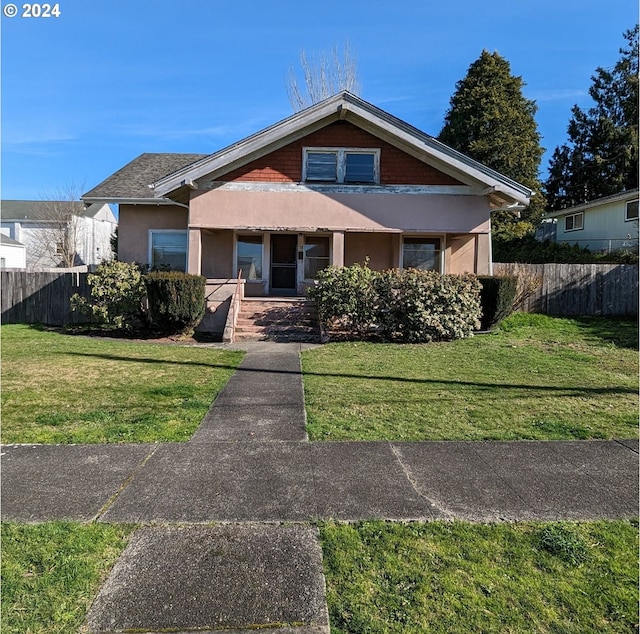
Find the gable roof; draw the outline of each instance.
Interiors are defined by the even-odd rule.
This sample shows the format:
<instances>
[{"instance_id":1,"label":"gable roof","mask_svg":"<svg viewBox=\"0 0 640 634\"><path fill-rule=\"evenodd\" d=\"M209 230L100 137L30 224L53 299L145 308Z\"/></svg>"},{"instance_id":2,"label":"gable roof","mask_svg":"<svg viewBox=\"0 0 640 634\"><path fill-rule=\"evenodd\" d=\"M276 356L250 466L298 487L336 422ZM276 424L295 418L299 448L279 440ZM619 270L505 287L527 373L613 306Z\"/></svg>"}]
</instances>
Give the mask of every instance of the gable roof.
<instances>
[{"instance_id":1,"label":"gable roof","mask_svg":"<svg viewBox=\"0 0 640 634\"><path fill-rule=\"evenodd\" d=\"M25 245L17 240L13 239L8 236L4 234L0 233L0 244L10 246L15 246L24 247Z\"/></svg>"},{"instance_id":2,"label":"gable roof","mask_svg":"<svg viewBox=\"0 0 640 634\"><path fill-rule=\"evenodd\" d=\"M175 170L156 179L152 186L156 197L183 200L187 191L201 179L214 179L324 127L333 121L346 120L466 184L474 186L490 197L493 207L511 206L518 207L526 206L533 194L532 190L460 153L414 127L348 92L342 92L295 114L267 128L221 150Z\"/></svg>"},{"instance_id":3,"label":"gable roof","mask_svg":"<svg viewBox=\"0 0 640 634\"><path fill-rule=\"evenodd\" d=\"M143 202L160 203L164 201L155 199L154 192L150 187L153 182L209 155L203 154L169 153L143 153L95 187L82 196L83 200L87 202Z\"/></svg>"},{"instance_id":4,"label":"gable roof","mask_svg":"<svg viewBox=\"0 0 640 634\"><path fill-rule=\"evenodd\" d=\"M556 218L575 213L588 210L589 209L620 201L629 201L638 199L639 194L639 190L637 187L636 189L630 190L624 192L603 197L575 206L552 212L545 214L544 218Z\"/></svg>"},{"instance_id":5,"label":"gable roof","mask_svg":"<svg viewBox=\"0 0 640 634\"><path fill-rule=\"evenodd\" d=\"M21 200L2 200L0 203L0 219L4 222L22 222L26 221L35 222L47 222L48 220L59 221L60 219L59 214L57 214L56 209L62 209L57 205L65 205L65 211L67 203L72 205L74 214L88 218L92 218L99 214L103 207L103 204L91 204L87 206L83 201L55 201L41 200L37 201ZM112 216L114 223L116 218Z\"/></svg>"}]
</instances>

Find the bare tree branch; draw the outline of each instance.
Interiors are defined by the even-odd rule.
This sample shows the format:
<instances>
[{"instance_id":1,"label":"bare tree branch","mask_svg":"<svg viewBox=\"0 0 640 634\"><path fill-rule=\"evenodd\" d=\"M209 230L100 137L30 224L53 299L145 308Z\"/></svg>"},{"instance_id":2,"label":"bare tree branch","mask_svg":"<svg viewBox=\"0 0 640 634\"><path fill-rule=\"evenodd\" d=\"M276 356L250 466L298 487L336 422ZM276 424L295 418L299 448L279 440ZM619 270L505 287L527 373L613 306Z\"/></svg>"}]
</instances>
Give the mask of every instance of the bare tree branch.
<instances>
[{"instance_id":1,"label":"bare tree branch","mask_svg":"<svg viewBox=\"0 0 640 634\"><path fill-rule=\"evenodd\" d=\"M313 56L309 59L304 49L300 55L300 66L303 78L304 86L300 86L297 73L293 66L290 70L286 86L290 103L294 111L297 112L342 91L348 91L356 95L360 93L361 87L357 75L357 62L346 41L341 57L337 44L328 55L326 51L321 52L319 57Z\"/></svg>"}]
</instances>

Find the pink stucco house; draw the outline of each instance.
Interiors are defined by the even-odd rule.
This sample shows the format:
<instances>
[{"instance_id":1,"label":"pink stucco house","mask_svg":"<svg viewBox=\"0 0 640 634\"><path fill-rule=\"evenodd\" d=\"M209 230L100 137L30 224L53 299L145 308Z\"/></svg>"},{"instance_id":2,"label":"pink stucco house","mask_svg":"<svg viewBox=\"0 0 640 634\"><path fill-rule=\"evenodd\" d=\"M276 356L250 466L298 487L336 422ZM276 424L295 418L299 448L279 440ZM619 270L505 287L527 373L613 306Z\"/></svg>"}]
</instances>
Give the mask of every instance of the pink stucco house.
<instances>
[{"instance_id":1,"label":"pink stucco house","mask_svg":"<svg viewBox=\"0 0 640 634\"><path fill-rule=\"evenodd\" d=\"M234 279L241 269L246 296L301 295L318 270L327 265L347 265L368 259L372 268L412 267L433 269L447 273L491 273L491 209L517 210L529 204L531 190L450 148L430 136L350 93L340 93L213 154L142 154L82 197L87 203L106 202L119 204L119 259L153 264L166 264L222 282Z\"/></svg>"}]
</instances>

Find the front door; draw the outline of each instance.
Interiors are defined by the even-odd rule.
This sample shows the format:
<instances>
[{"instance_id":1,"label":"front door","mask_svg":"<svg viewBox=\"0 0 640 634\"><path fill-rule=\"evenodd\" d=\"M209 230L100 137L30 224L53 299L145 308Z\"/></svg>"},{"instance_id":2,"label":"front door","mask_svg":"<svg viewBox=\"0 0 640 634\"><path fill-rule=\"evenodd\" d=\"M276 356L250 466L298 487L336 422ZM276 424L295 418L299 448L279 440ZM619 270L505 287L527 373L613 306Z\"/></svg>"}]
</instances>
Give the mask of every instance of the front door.
<instances>
[{"instance_id":1,"label":"front door","mask_svg":"<svg viewBox=\"0 0 640 634\"><path fill-rule=\"evenodd\" d=\"M297 267L297 250L298 236L291 234L271 234L271 260L270 285L272 294L292 295L296 295Z\"/></svg>"}]
</instances>

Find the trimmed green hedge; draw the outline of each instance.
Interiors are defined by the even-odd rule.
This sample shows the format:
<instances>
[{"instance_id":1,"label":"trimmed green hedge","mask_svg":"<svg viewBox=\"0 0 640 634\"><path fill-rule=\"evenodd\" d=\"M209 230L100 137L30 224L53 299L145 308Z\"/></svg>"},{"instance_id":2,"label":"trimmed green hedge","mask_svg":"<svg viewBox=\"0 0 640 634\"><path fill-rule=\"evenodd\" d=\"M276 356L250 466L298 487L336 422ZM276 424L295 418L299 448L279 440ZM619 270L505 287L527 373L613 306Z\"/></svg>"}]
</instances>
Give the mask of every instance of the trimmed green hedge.
<instances>
[{"instance_id":1,"label":"trimmed green hedge","mask_svg":"<svg viewBox=\"0 0 640 634\"><path fill-rule=\"evenodd\" d=\"M496 328L502 320L509 316L513 311L518 285L518 276L479 276L478 279L481 285L480 297L482 310L481 321L481 330L486 331Z\"/></svg>"},{"instance_id":2,"label":"trimmed green hedge","mask_svg":"<svg viewBox=\"0 0 640 634\"><path fill-rule=\"evenodd\" d=\"M475 276L444 275L431 271L393 269L382 272L372 271L366 264L343 267L329 267L320 272L314 286L308 290L309 297L314 300L320 320L327 330L339 330L343 335L353 339L374 335L385 340L397 340L405 342L424 342L450 340L470 336L480 325L480 284Z\"/></svg>"},{"instance_id":3,"label":"trimmed green hedge","mask_svg":"<svg viewBox=\"0 0 640 634\"><path fill-rule=\"evenodd\" d=\"M167 272L154 272L147 274L144 278L148 299L150 320L153 326L164 332L171 333L179 333L189 331L198 325L204 315L205 309L205 285L206 281L204 277L175 271Z\"/></svg>"}]
</instances>

